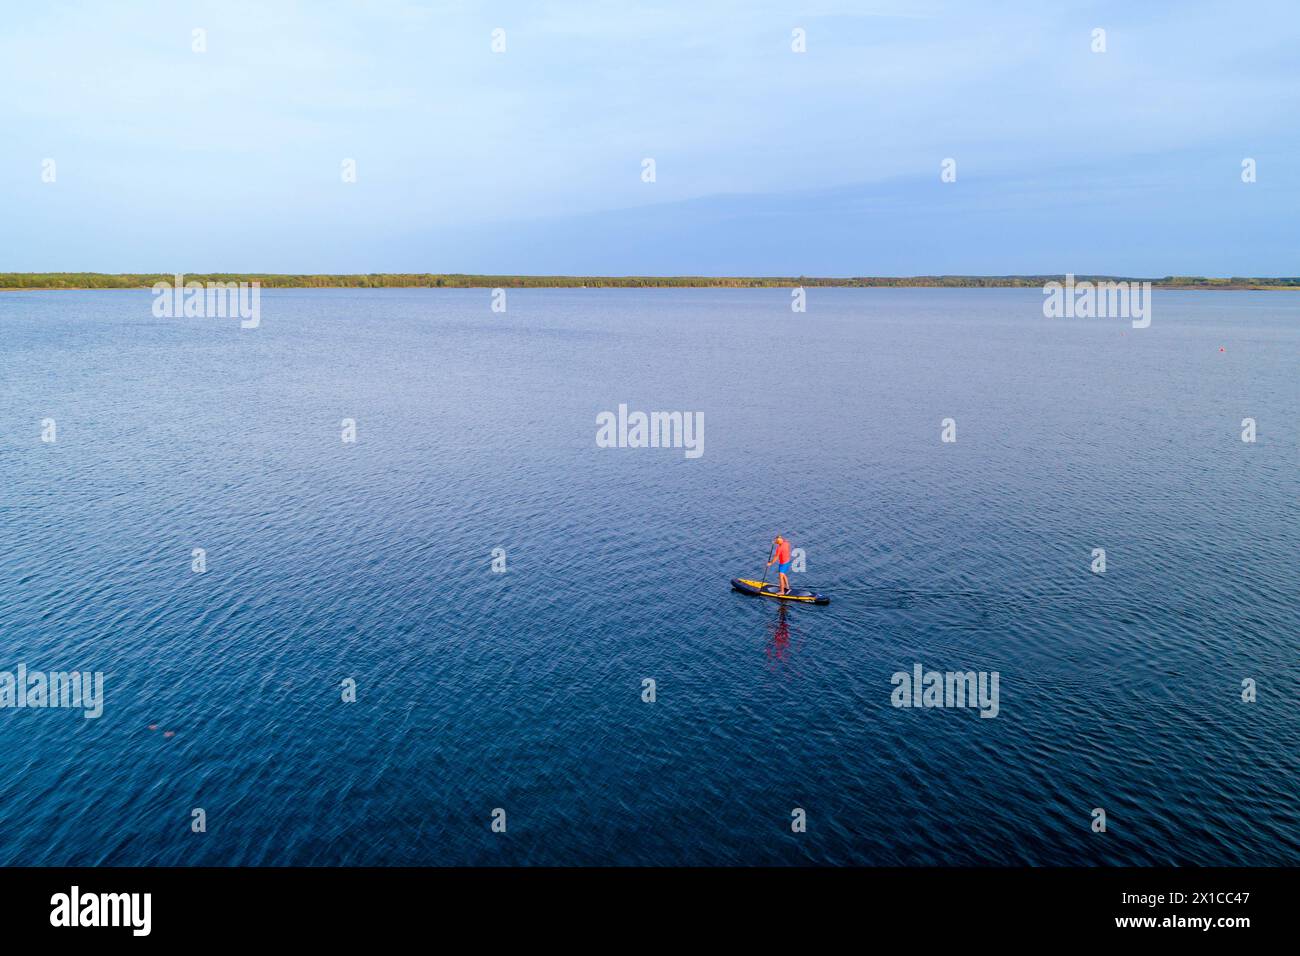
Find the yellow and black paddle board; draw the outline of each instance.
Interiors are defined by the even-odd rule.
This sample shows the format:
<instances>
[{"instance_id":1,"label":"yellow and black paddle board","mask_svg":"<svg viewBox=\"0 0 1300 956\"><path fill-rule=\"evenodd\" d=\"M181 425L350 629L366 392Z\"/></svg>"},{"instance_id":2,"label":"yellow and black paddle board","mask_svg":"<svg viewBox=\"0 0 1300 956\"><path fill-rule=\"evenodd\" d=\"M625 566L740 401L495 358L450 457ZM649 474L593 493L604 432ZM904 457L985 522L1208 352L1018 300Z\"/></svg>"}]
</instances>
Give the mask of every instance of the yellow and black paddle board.
<instances>
[{"instance_id":1,"label":"yellow and black paddle board","mask_svg":"<svg viewBox=\"0 0 1300 956\"><path fill-rule=\"evenodd\" d=\"M830 598L806 589L793 587L785 594L781 594L779 584L768 582L744 579L732 579L731 584L733 589L748 594L767 597L780 600L823 605L830 603Z\"/></svg>"}]
</instances>

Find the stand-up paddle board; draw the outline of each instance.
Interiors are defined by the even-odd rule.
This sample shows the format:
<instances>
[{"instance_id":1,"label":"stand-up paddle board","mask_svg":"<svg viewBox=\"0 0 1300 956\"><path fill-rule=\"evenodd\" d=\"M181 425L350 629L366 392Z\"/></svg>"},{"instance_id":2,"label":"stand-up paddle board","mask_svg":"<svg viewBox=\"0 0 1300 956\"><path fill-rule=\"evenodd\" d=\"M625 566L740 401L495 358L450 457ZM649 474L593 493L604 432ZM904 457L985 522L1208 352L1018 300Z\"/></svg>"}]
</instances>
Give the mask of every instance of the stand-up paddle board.
<instances>
[{"instance_id":1,"label":"stand-up paddle board","mask_svg":"<svg viewBox=\"0 0 1300 956\"><path fill-rule=\"evenodd\" d=\"M751 595L767 597L780 600L815 604L822 605L829 604L831 598L806 589L792 587L786 594L781 594L779 584L754 580L740 579L732 579L731 584L734 590Z\"/></svg>"}]
</instances>

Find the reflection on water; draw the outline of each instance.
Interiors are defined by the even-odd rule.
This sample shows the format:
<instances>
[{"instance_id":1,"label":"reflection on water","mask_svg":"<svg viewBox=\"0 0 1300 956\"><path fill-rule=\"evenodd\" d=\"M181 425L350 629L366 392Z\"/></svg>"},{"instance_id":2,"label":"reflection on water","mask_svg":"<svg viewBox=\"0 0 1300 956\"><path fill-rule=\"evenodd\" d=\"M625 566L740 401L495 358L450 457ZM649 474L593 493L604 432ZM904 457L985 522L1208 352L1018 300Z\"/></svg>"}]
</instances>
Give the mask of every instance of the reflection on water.
<instances>
[{"instance_id":1,"label":"reflection on water","mask_svg":"<svg viewBox=\"0 0 1300 956\"><path fill-rule=\"evenodd\" d=\"M770 665L777 666L788 663L797 648L793 640L798 630L793 631L790 623L788 606L778 603L775 609L775 617L767 623L768 632L765 647L765 653Z\"/></svg>"}]
</instances>

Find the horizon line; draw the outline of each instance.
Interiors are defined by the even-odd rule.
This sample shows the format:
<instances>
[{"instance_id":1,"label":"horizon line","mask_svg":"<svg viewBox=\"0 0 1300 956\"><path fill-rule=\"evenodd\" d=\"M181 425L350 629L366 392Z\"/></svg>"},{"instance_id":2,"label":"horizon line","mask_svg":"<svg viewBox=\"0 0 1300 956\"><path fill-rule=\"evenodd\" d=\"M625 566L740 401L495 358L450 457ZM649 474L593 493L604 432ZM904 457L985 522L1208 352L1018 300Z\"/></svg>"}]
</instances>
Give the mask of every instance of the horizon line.
<instances>
[{"instance_id":1,"label":"horizon line","mask_svg":"<svg viewBox=\"0 0 1300 956\"><path fill-rule=\"evenodd\" d=\"M89 272L0 272L0 291L46 291L147 288L182 277L190 281L255 281L268 288L356 288L637 287L795 287L1012 288L1041 287L1051 282L1095 283L1099 282L1150 283L1154 289L1300 290L1300 277L1235 276L1225 277L1188 276L1138 277L1093 273L976 275L972 274L940 274L901 276L715 275L631 275L379 272L325 273L270 273L239 271L218 272L137 272L115 273Z\"/></svg>"}]
</instances>

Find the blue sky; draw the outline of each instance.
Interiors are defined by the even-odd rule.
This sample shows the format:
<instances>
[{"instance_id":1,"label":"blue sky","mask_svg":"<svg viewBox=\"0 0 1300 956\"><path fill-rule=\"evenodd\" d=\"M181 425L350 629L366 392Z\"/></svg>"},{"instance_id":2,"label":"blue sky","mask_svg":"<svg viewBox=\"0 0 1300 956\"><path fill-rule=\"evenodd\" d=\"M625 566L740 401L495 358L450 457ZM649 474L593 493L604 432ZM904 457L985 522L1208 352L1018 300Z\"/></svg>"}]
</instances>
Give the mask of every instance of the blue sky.
<instances>
[{"instance_id":1,"label":"blue sky","mask_svg":"<svg viewBox=\"0 0 1300 956\"><path fill-rule=\"evenodd\" d=\"M1055 273L1295 275L1300 272L1300 10L1296 3L970 2L449 3L367 2L62 3L11 5L0 40L0 271L400 271L525 273L870 275ZM1257 160L1258 182L1241 183L1241 161ZM191 30L207 30L207 53L191 52ZM956 159L957 182L940 182L940 162ZM1090 52L1093 28L1106 29L1106 53ZM807 53L790 51L794 28L807 30ZM342 160L357 160L357 183L341 182ZM57 183L40 182L43 160L56 160ZM656 160L657 182L641 181L644 157ZM506 52L491 52L491 31L505 29Z\"/></svg>"}]
</instances>

